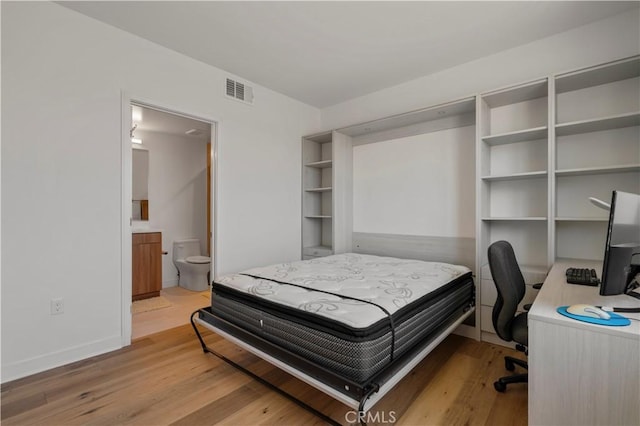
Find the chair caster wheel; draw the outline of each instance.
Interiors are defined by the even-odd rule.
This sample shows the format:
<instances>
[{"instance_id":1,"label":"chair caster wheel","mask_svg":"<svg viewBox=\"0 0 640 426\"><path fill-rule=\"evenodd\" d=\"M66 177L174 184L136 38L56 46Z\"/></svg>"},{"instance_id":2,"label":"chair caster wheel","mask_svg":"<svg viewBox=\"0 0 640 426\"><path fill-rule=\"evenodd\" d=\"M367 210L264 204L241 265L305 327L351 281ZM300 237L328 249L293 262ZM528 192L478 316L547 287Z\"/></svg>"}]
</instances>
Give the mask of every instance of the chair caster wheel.
<instances>
[{"instance_id":1,"label":"chair caster wheel","mask_svg":"<svg viewBox=\"0 0 640 426\"><path fill-rule=\"evenodd\" d=\"M494 382L494 387L496 391L501 392L505 392L506 390L506 384L503 383L499 381L495 381L497 382Z\"/></svg>"},{"instance_id":2,"label":"chair caster wheel","mask_svg":"<svg viewBox=\"0 0 640 426\"><path fill-rule=\"evenodd\" d=\"M515 364L512 362L508 360L505 360L505 369L509 371L514 371L515 369Z\"/></svg>"}]
</instances>

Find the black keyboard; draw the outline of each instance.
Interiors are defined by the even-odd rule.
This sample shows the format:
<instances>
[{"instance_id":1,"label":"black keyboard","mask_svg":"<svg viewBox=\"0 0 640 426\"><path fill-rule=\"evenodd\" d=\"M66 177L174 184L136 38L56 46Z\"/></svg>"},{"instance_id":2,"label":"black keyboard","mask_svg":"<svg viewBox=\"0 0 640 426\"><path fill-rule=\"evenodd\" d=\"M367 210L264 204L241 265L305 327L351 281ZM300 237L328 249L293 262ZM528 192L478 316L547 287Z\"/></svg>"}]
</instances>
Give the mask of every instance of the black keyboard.
<instances>
[{"instance_id":1,"label":"black keyboard","mask_svg":"<svg viewBox=\"0 0 640 426\"><path fill-rule=\"evenodd\" d=\"M568 268L566 271L566 278L567 282L571 284L575 284L593 286L597 286L599 283L595 269L579 268Z\"/></svg>"}]
</instances>

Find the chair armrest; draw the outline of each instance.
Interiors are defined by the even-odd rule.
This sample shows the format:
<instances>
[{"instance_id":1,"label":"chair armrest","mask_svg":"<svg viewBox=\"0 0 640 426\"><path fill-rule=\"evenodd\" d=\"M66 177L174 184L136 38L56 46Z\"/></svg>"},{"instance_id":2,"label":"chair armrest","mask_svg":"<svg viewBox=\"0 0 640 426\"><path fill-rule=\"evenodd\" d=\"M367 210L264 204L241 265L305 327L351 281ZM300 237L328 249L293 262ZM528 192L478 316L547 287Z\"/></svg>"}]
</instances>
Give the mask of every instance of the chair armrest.
<instances>
[{"instance_id":1,"label":"chair armrest","mask_svg":"<svg viewBox=\"0 0 640 426\"><path fill-rule=\"evenodd\" d=\"M543 285L543 283L537 283L532 285L533 288L539 290Z\"/></svg>"}]
</instances>

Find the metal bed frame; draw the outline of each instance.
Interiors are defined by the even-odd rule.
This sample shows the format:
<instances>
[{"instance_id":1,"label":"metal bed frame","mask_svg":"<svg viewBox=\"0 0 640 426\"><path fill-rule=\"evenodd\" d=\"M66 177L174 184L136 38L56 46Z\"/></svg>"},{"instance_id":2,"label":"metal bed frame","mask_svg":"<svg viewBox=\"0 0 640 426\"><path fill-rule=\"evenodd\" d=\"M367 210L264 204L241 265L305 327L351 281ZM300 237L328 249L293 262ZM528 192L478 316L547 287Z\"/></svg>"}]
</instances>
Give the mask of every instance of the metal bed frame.
<instances>
[{"instance_id":1,"label":"metal bed frame","mask_svg":"<svg viewBox=\"0 0 640 426\"><path fill-rule=\"evenodd\" d=\"M320 366L214 315L208 307L197 310L191 316L191 324L205 354L210 353L295 403L333 426L341 424L300 400L207 346L204 341L197 326L197 324L209 330L326 394L358 412L358 420L364 425L365 414L451 333L475 311L475 306L471 305L452 313L439 328L408 352L401 356L375 376L365 386L350 381ZM340 391L343 386L346 391Z\"/></svg>"}]
</instances>

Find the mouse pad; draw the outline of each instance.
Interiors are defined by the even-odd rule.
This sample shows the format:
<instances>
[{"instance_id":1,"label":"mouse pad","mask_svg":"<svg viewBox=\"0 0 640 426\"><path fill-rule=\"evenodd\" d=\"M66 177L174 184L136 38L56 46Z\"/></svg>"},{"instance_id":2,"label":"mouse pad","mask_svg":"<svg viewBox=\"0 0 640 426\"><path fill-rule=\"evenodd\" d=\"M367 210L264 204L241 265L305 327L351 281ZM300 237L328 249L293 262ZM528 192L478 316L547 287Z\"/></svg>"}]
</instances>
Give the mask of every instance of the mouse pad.
<instances>
[{"instance_id":1,"label":"mouse pad","mask_svg":"<svg viewBox=\"0 0 640 426\"><path fill-rule=\"evenodd\" d=\"M567 311L568 306L562 306L557 308L557 312L565 316L579 321L601 325L610 326L625 326L630 325L631 321L627 318L613 312L608 312L612 318L608 319L595 318L572 314Z\"/></svg>"}]
</instances>

